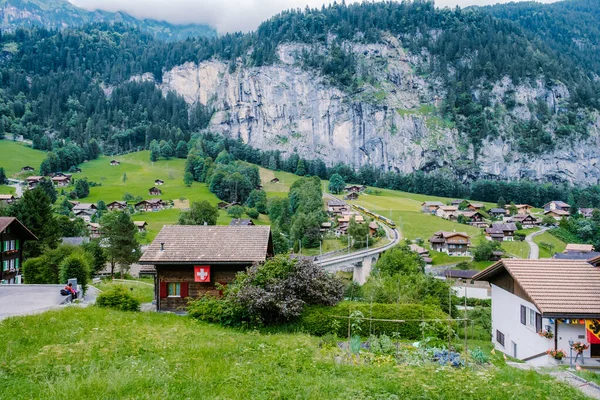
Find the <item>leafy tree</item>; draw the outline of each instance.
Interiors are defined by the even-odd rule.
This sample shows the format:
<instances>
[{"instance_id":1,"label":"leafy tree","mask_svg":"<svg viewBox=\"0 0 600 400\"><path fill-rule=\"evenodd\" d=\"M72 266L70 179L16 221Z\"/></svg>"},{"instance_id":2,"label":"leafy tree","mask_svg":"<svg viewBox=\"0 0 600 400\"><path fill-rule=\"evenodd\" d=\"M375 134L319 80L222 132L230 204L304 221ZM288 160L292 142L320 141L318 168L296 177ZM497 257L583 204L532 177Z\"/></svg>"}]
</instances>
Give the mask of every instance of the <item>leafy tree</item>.
<instances>
[{"instance_id":1,"label":"leafy tree","mask_svg":"<svg viewBox=\"0 0 600 400\"><path fill-rule=\"evenodd\" d=\"M72 254L60 263L60 283L67 283L68 279L77 278L77 284L82 287L84 294L87 290L87 286L90 270L87 260L81 254Z\"/></svg>"},{"instance_id":2,"label":"leafy tree","mask_svg":"<svg viewBox=\"0 0 600 400\"><path fill-rule=\"evenodd\" d=\"M96 208L98 212L105 212L108 210L106 204L103 200L99 200L96 204Z\"/></svg>"},{"instance_id":3,"label":"leafy tree","mask_svg":"<svg viewBox=\"0 0 600 400\"><path fill-rule=\"evenodd\" d=\"M398 274L405 275L409 275L423 273L425 264L422 258L416 253L411 251L408 247L402 246L398 246L384 252L376 264L377 271L384 275L394 275Z\"/></svg>"},{"instance_id":4,"label":"leafy tree","mask_svg":"<svg viewBox=\"0 0 600 400\"><path fill-rule=\"evenodd\" d=\"M213 206L206 200L203 200L199 202L194 202L190 205L190 209L186 211L182 211L179 217L179 225L216 225L219 214L217 207Z\"/></svg>"},{"instance_id":5,"label":"leafy tree","mask_svg":"<svg viewBox=\"0 0 600 400\"><path fill-rule=\"evenodd\" d=\"M186 187L191 187L193 183L194 179L193 175L189 172L186 172L184 175L184 183Z\"/></svg>"},{"instance_id":6,"label":"leafy tree","mask_svg":"<svg viewBox=\"0 0 600 400\"><path fill-rule=\"evenodd\" d=\"M246 208L246 215L252 219L256 219L259 218L259 212L254 208Z\"/></svg>"},{"instance_id":7,"label":"leafy tree","mask_svg":"<svg viewBox=\"0 0 600 400\"><path fill-rule=\"evenodd\" d=\"M336 173L330 176L328 189L331 193L338 194L343 192L346 186L346 182L343 180L342 176Z\"/></svg>"},{"instance_id":8,"label":"leafy tree","mask_svg":"<svg viewBox=\"0 0 600 400\"><path fill-rule=\"evenodd\" d=\"M239 219L244 214L245 210L243 206L235 205L230 207L229 207L227 211L227 214L233 218Z\"/></svg>"},{"instance_id":9,"label":"leafy tree","mask_svg":"<svg viewBox=\"0 0 600 400\"><path fill-rule=\"evenodd\" d=\"M157 141L156 140L152 140L150 144L150 161L153 162L159 161L158 160L161 154L160 147Z\"/></svg>"},{"instance_id":10,"label":"leafy tree","mask_svg":"<svg viewBox=\"0 0 600 400\"><path fill-rule=\"evenodd\" d=\"M56 222L58 226L59 234L60 237L79 237L86 236L88 232L85 222L80 218L74 218L72 219L65 215L56 215Z\"/></svg>"},{"instance_id":11,"label":"leafy tree","mask_svg":"<svg viewBox=\"0 0 600 400\"><path fill-rule=\"evenodd\" d=\"M275 254L279 255L280 254L287 254L290 248L288 239L285 234L283 234L278 228L274 228L272 232L273 243L274 249Z\"/></svg>"},{"instance_id":12,"label":"leafy tree","mask_svg":"<svg viewBox=\"0 0 600 400\"><path fill-rule=\"evenodd\" d=\"M508 210L510 215L513 216L517 214L518 212L518 210L514 202L511 202L509 207Z\"/></svg>"},{"instance_id":13,"label":"leafy tree","mask_svg":"<svg viewBox=\"0 0 600 400\"><path fill-rule=\"evenodd\" d=\"M77 198L84 198L88 196L90 191L89 186L88 180L84 178L82 179L78 179L75 185L75 191Z\"/></svg>"},{"instance_id":14,"label":"leafy tree","mask_svg":"<svg viewBox=\"0 0 600 400\"><path fill-rule=\"evenodd\" d=\"M0 167L0 185L4 185L8 183L8 181L6 176L5 171L3 167Z\"/></svg>"},{"instance_id":15,"label":"leafy tree","mask_svg":"<svg viewBox=\"0 0 600 400\"><path fill-rule=\"evenodd\" d=\"M505 200L502 196L498 198L497 205L498 208L504 209L506 205L506 201Z\"/></svg>"},{"instance_id":16,"label":"leafy tree","mask_svg":"<svg viewBox=\"0 0 600 400\"><path fill-rule=\"evenodd\" d=\"M542 219L542 224L546 226L555 226L557 222L555 218L549 215L545 215Z\"/></svg>"},{"instance_id":17,"label":"leafy tree","mask_svg":"<svg viewBox=\"0 0 600 400\"><path fill-rule=\"evenodd\" d=\"M179 141L176 148L175 153L177 158L181 158L183 159L187 158L188 152L188 150L186 142L182 141Z\"/></svg>"},{"instance_id":18,"label":"leafy tree","mask_svg":"<svg viewBox=\"0 0 600 400\"><path fill-rule=\"evenodd\" d=\"M173 150L171 146L168 142L164 141L161 141L160 148L160 155L165 158L168 159L172 157L173 155Z\"/></svg>"},{"instance_id":19,"label":"leafy tree","mask_svg":"<svg viewBox=\"0 0 600 400\"><path fill-rule=\"evenodd\" d=\"M122 181L124 184L127 180L127 174L125 173L123 173L122 180Z\"/></svg>"},{"instance_id":20,"label":"leafy tree","mask_svg":"<svg viewBox=\"0 0 600 400\"><path fill-rule=\"evenodd\" d=\"M102 238L106 244L106 253L111 269L111 276L114 275L114 269L116 265L120 266L122 272L126 271L131 264L139 259L140 253L140 246L136 238L137 228L126 211L114 211L104 215L101 220L102 230Z\"/></svg>"},{"instance_id":21,"label":"leafy tree","mask_svg":"<svg viewBox=\"0 0 600 400\"><path fill-rule=\"evenodd\" d=\"M368 224L364 223L361 224L356 222L354 216L350 221L348 229L348 233L352 240L354 248L361 248L366 247L369 234L369 229Z\"/></svg>"},{"instance_id":22,"label":"leafy tree","mask_svg":"<svg viewBox=\"0 0 600 400\"><path fill-rule=\"evenodd\" d=\"M473 249L473 253L474 261L488 261L492 259L493 253L495 251L502 251L501 243L496 241L490 241L487 240L483 241Z\"/></svg>"},{"instance_id":23,"label":"leafy tree","mask_svg":"<svg viewBox=\"0 0 600 400\"><path fill-rule=\"evenodd\" d=\"M82 245L82 247L86 253L90 255L91 259L89 265L90 269L90 273L92 276L98 273L104 269L108 260L106 252L100 244L100 239L94 239Z\"/></svg>"},{"instance_id":24,"label":"leafy tree","mask_svg":"<svg viewBox=\"0 0 600 400\"><path fill-rule=\"evenodd\" d=\"M250 194L246 202L246 206L252 208L256 208L259 213L263 214L267 214L267 197L266 193L262 190L258 190L254 189Z\"/></svg>"},{"instance_id":25,"label":"leafy tree","mask_svg":"<svg viewBox=\"0 0 600 400\"><path fill-rule=\"evenodd\" d=\"M45 191L49 198L51 203L55 203L57 199L58 195L54 185L52 181L51 180L47 178L42 178L44 179L41 179L38 185L41 189Z\"/></svg>"}]
</instances>

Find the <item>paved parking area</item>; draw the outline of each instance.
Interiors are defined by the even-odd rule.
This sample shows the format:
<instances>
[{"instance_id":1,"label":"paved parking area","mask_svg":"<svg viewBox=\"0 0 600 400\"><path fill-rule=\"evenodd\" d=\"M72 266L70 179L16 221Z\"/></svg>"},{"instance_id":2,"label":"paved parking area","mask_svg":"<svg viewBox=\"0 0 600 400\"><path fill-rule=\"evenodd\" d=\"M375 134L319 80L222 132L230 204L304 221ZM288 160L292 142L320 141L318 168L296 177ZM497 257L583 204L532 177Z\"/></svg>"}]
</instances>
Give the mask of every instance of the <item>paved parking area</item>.
<instances>
[{"instance_id":1,"label":"paved parking area","mask_svg":"<svg viewBox=\"0 0 600 400\"><path fill-rule=\"evenodd\" d=\"M43 312L53 308L57 308L65 301L65 297L59 294L64 285L0 285L0 320L13 316L19 316L33 314Z\"/></svg>"}]
</instances>

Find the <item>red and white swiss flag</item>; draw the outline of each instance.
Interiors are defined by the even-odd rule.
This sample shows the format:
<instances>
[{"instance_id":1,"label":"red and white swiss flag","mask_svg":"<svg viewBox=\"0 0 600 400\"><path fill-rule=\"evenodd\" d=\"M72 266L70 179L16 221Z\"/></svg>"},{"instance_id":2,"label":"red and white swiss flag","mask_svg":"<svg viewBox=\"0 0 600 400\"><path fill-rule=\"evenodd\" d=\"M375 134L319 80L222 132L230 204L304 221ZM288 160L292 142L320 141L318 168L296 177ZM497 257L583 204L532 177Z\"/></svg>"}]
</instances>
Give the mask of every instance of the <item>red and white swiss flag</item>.
<instances>
[{"instance_id":1,"label":"red and white swiss flag","mask_svg":"<svg viewBox=\"0 0 600 400\"><path fill-rule=\"evenodd\" d=\"M210 282L210 266L194 266L194 272L195 282L199 282L206 283Z\"/></svg>"}]
</instances>

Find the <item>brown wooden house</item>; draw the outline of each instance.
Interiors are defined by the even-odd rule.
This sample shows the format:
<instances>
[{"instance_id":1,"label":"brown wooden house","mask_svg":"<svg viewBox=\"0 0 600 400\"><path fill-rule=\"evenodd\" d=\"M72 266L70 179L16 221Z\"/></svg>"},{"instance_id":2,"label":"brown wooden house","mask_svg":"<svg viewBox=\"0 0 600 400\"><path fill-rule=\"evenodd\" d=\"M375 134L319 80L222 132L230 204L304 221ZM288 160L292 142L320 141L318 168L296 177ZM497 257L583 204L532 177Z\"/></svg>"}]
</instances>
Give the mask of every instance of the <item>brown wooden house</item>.
<instances>
[{"instance_id":1,"label":"brown wooden house","mask_svg":"<svg viewBox=\"0 0 600 400\"><path fill-rule=\"evenodd\" d=\"M166 204L160 199L153 199L149 200L144 200L134 205L136 210L147 211L159 211L165 208Z\"/></svg>"},{"instance_id":2,"label":"brown wooden house","mask_svg":"<svg viewBox=\"0 0 600 400\"><path fill-rule=\"evenodd\" d=\"M29 166L25 166L21 168L21 172L33 172L35 169L33 167Z\"/></svg>"},{"instance_id":3,"label":"brown wooden house","mask_svg":"<svg viewBox=\"0 0 600 400\"><path fill-rule=\"evenodd\" d=\"M16 200L14 196L10 194L0 194L0 203L3 202L7 204L11 204L15 202L15 200Z\"/></svg>"},{"instance_id":4,"label":"brown wooden house","mask_svg":"<svg viewBox=\"0 0 600 400\"><path fill-rule=\"evenodd\" d=\"M346 200L357 200L359 196L359 193L357 192L351 192L343 198Z\"/></svg>"},{"instance_id":5,"label":"brown wooden house","mask_svg":"<svg viewBox=\"0 0 600 400\"><path fill-rule=\"evenodd\" d=\"M157 311L183 311L189 298L197 298L206 294L218 296L222 294L216 284L226 285L234 280L236 273L244 270L253 264L263 262L274 255L270 226L165 226L144 253L139 262L143 265L152 265L156 268L155 285Z\"/></svg>"},{"instance_id":6,"label":"brown wooden house","mask_svg":"<svg viewBox=\"0 0 600 400\"><path fill-rule=\"evenodd\" d=\"M452 256L466 256L470 255L470 238L468 234L461 232L451 232L437 231L429 240L432 250L446 253Z\"/></svg>"},{"instance_id":7,"label":"brown wooden house","mask_svg":"<svg viewBox=\"0 0 600 400\"><path fill-rule=\"evenodd\" d=\"M23 258L22 252L25 241L37 240L36 236L27 229L20 221L13 217L0 217L0 272L0 283L7 284L21 283L21 270Z\"/></svg>"},{"instance_id":8,"label":"brown wooden house","mask_svg":"<svg viewBox=\"0 0 600 400\"><path fill-rule=\"evenodd\" d=\"M162 191L159 189L155 187L153 187L149 189L149 195L152 196L158 196L162 195Z\"/></svg>"},{"instance_id":9,"label":"brown wooden house","mask_svg":"<svg viewBox=\"0 0 600 400\"><path fill-rule=\"evenodd\" d=\"M114 201L106 205L106 206L109 211L121 210L125 210L127 207L127 202L123 201Z\"/></svg>"},{"instance_id":10,"label":"brown wooden house","mask_svg":"<svg viewBox=\"0 0 600 400\"><path fill-rule=\"evenodd\" d=\"M218 209L222 209L224 210L228 209L231 205L229 203L222 201L217 204Z\"/></svg>"}]
</instances>

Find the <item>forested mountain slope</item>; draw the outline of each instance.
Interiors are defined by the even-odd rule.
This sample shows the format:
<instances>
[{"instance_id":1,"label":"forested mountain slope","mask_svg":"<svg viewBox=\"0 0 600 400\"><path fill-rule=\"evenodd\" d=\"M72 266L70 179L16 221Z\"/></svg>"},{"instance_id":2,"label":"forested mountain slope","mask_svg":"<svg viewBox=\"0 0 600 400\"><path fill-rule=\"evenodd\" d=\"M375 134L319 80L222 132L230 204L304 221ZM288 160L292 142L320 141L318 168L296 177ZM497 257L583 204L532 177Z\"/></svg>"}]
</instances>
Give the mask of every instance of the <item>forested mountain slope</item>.
<instances>
[{"instance_id":1,"label":"forested mountain slope","mask_svg":"<svg viewBox=\"0 0 600 400\"><path fill-rule=\"evenodd\" d=\"M0 128L32 138L41 149L62 145L66 139L84 147L95 138L108 154L146 147L152 139L187 140L193 132L205 129L241 139L255 147L324 161L330 166L340 162L357 167L370 164L384 171L409 172L417 170L454 176L464 180L477 178L526 179L560 182L597 183L600 177L598 161L600 89L594 70L574 54L558 51L553 41L506 19L500 19L479 10L436 10L431 2L418 0L411 3L388 2L330 6L315 10L285 12L263 23L256 32L167 43L124 25L98 24L58 33L37 29L2 35L2 102L0 106Z\"/></svg>"},{"instance_id":2,"label":"forested mountain slope","mask_svg":"<svg viewBox=\"0 0 600 400\"><path fill-rule=\"evenodd\" d=\"M78 7L65 0L0 0L0 30L13 30L17 28L40 27L59 29L70 27L77 27L91 23L122 23L132 27L137 27L144 31L151 33L158 38L171 41L184 40L190 37L202 36L211 37L216 36L216 31L208 26L199 24L177 25L162 21L148 19L140 20L122 12L113 13L100 10L90 11Z\"/></svg>"}]
</instances>

